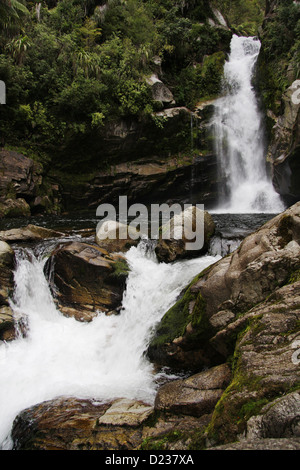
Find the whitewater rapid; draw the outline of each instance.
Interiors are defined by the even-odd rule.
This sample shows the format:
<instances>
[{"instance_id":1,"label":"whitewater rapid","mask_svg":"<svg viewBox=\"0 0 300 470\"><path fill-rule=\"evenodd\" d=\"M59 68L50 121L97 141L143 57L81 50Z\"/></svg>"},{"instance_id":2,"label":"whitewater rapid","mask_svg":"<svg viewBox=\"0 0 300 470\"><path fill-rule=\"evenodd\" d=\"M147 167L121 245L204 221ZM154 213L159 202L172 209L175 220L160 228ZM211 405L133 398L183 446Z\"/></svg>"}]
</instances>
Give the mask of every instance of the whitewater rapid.
<instances>
[{"instance_id":1,"label":"whitewater rapid","mask_svg":"<svg viewBox=\"0 0 300 470\"><path fill-rule=\"evenodd\" d=\"M14 419L19 412L33 405L61 396L69 396L104 401L122 397L142 400L148 403L153 403L157 387L157 380L153 367L144 354L154 328L164 314L175 302L182 289L200 272L219 258L210 256L170 264L158 263L153 250L149 250L145 244L140 244L137 248L133 247L126 255L130 268L121 314L117 316L108 316L100 312L91 323L81 323L72 318L64 317L57 308L51 294L47 280L44 274L44 267L47 257L42 251L37 257L31 250L18 250L15 277L15 292L11 304L16 319L21 317L29 330L24 338L21 333L16 340L8 343L0 342L0 441L2 449L10 449L12 444L10 437L11 427Z\"/></svg>"}]
</instances>

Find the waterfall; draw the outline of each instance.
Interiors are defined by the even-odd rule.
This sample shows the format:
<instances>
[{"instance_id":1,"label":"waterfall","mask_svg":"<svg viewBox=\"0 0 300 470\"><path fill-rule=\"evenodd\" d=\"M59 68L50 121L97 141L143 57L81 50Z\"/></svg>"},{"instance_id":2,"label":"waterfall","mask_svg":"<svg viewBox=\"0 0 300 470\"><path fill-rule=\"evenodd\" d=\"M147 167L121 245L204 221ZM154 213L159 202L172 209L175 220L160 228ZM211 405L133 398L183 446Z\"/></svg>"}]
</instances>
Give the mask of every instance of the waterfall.
<instances>
[{"instance_id":1,"label":"waterfall","mask_svg":"<svg viewBox=\"0 0 300 470\"><path fill-rule=\"evenodd\" d=\"M215 150L217 154L219 163L219 173L221 184L219 202L217 209L219 212L246 213L260 212L273 213L281 212L284 208L279 195L275 191L268 175L266 167L266 155L264 141L264 134L261 114L259 110L256 95L252 85L255 69L261 45L258 39L251 37L239 37L234 35L232 39L230 56L224 67L224 84L223 95L215 104L215 110L212 124L215 141Z\"/></svg>"},{"instance_id":2,"label":"waterfall","mask_svg":"<svg viewBox=\"0 0 300 470\"><path fill-rule=\"evenodd\" d=\"M115 398L139 399L153 404L158 380L162 378L156 376L153 367L144 354L155 325L175 302L182 289L200 272L219 258L210 256L170 264L158 263L154 252L141 243L138 247L132 247L126 256L131 269L120 315L108 316L100 312L91 323L81 323L72 318L65 318L57 308L51 295L48 283L44 275L45 253L18 249L15 276L15 292L11 305L16 319L23 318L23 324L27 325L27 335L21 334L11 343L0 342L0 449L11 449L10 430L15 416L27 407L61 396L70 396L106 402Z\"/></svg>"}]
</instances>

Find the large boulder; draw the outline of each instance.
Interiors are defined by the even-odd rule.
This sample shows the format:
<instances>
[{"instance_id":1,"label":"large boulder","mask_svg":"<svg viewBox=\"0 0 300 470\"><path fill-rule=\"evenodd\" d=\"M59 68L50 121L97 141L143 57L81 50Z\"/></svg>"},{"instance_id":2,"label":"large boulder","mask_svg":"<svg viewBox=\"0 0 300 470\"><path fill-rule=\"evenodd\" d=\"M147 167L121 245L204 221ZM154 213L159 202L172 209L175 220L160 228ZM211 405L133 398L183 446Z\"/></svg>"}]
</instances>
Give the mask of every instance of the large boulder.
<instances>
[{"instance_id":1,"label":"large boulder","mask_svg":"<svg viewBox=\"0 0 300 470\"><path fill-rule=\"evenodd\" d=\"M236 251L218 262L200 274L191 282L175 305L167 312L158 326L156 332L149 346L148 353L152 361L158 364L190 370L197 370L204 366L210 366L223 361L233 350L237 332L224 341L212 342L212 338L220 331L240 320L241 314L245 314L254 306L263 301L277 289L288 283L290 279L297 278L300 267L300 203L297 203L288 210L274 218L254 233L247 237Z\"/></svg>"},{"instance_id":2,"label":"large boulder","mask_svg":"<svg viewBox=\"0 0 300 470\"><path fill-rule=\"evenodd\" d=\"M97 315L99 311L107 313L116 313L121 305L127 277L129 270L126 260L121 254L109 254L106 250L94 245L78 242L71 242L62 246L58 246L51 255L45 266L55 298L61 311L67 316L72 316L81 321L90 321Z\"/></svg>"},{"instance_id":3,"label":"large boulder","mask_svg":"<svg viewBox=\"0 0 300 470\"><path fill-rule=\"evenodd\" d=\"M174 413L199 417L212 412L223 393L225 388L229 385L231 377L230 367L226 364L224 364L192 376L186 379L179 379L165 384L159 389L155 401L155 410L166 411Z\"/></svg>"},{"instance_id":4,"label":"large boulder","mask_svg":"<svg viewBox=\"0 0 300 470\"><path fill-rule=\"evenodd\" d=\"M176 260L195 256L199 256L207 251L209 246L209 242L215 230L215 225L212 216L206 211L200 209L196 206L190 206L189 208L176 215L167 223L161 227L159 239L155 251L157 257L160 262L172 262Z\"/></svg>"},{"instance_id":5,"label":"large boulder","mask_svg":"<svg viewBox=\"0 0 300 470\"><path fill-rule=\"evenodd\" d=\"M139 242L141 237L138 231L134 228L128 225L123 224L112 220L104 221L98 228L97 226L95 241L101 248L111 252L109 253L124 252L128 251L132 246L137 246Z\"/></svg>"},{"instance_id":6,"label":"large boulder","mask_svg":"<svg viewBox=\"0 0 300 470\"><path fill-rule=\"evenodd\" d=\"M57 399L39 404L20 413L14 421L12 433L13 445L13 450L135 450L142 442L142 424L153 414L153 407L148 404L139 401L124 399L115 400L104 404L98 404L89 400L81 400L73 398L62 397Z\"/></svg>"}]
</instances>

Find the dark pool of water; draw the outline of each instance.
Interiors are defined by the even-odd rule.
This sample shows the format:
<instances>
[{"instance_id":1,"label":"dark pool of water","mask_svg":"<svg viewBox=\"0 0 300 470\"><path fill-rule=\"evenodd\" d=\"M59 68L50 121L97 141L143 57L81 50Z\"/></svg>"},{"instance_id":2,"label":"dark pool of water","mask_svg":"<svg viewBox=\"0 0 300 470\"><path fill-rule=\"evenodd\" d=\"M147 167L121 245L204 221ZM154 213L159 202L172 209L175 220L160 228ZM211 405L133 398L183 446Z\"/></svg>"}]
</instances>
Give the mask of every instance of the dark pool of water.
<instances>
[{"instance_id":1,"label":"dark pool of water","mask_svg":"<svg viewBox=\"0 0 300 470\"><path fill-rule=\"evenodd\" d=\"M86 229L95 229L99 221L94 212L74 212L68 214L58 215L49 215L26 218L12 218L0 220L0 231L9 229L22 227L31 224L67 232ZM225 236L245 236L262 226L262 225L275 216L275 214L267 214L212 214L214 220L216 225L217 232L221 232Z\"/></svg>"}]
</instances>

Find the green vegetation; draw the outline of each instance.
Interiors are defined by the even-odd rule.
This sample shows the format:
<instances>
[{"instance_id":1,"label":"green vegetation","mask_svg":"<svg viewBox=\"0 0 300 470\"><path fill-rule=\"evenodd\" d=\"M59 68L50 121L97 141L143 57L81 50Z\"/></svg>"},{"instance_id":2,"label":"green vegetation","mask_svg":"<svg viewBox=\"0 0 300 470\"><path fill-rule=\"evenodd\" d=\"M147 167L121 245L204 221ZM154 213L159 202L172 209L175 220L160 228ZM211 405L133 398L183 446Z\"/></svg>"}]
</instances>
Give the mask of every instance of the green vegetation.
<instances>
[{"instance_id":1,"label":"green vegetation","mask_svg":"<svg viewBox=\"0 0 300 470\"><path fill-rule=\"evenodd\" d=\"M278 115L281 110L281 98L283 93L290 84L300 76L300 6L291 0L278 0L272 13L265 23L262 35L262 48L259 60L260 84L261 93L266 107Z\"/></svg>"},{"instance_id":2,"label":"green vegetation","mask_svg":"<svg viewBox=\"0 0 300 470\"><path fill-rule=\"evenodd\" d=\"M168 445L176 442L179 441L184 438L184 433L180 431L176 430L168 432L162 436L158 437L152 437L146 438L143 442L140 447L140 450L147 450L145 451L154 450L168 450Z\"/></svg>"},{"instance_id":3,"label":"green vegetation","mask_svg":"<svg viewBox=\"0 0 300 470\"><path fill-rule=\"evenodd\" d=\"M105 153L103 143L114 125L121 120L129 122L148 123L156 125L160 131L165 124L152 113L162 109L161 103L154 100L146 78L157 72L173 94L177 106L185 106L193 110L200 101L217 96L220 92L224 64L233 31L213 25L218 23L216 8L223 14L235 32L243 34L256 34L258 27L262 22L265 5L264 0L231 1L175 0L0 0L0 78L7 84L7 105L0 107L0 144L12 148L23 148L27 156L33 155L49 168L74 173L90 172L96 167L102 169L112 164L113 153ZM155 151L167 155L172 153L169 134ZM191 137L188 128L181 138L183 144Z\"/></svg>"},{"instance_id":4,"label":"green vegetation","mask_svg":"<svg viewBox=\"0 0 300 470\"><path fill-rule=\"evenodd\" d=\"M215 0L211 3L218 8L220 8L227 18L229 22L238 34L245 35L257 35L259 28L263 22L266 4L266 0L234 0L236 1L228 0Z\"/></svg>"},{"instance_id":5,"label":"green vegetation","mask_svg":"<svg viewBox=\"0 0 300 470\"><path fill-rule=\"evenodd\" d=\"M192 292L193 286L198 282L201 277L205 276L209 268L208 268L195 277L191 283L187 287L179 299L164 316L161 321L151 342L150 347L150 351L162 351L165 345L180 337L185 334L187 326L190 324L193 327L185 339L191 349L196 345L201 344L205 345L213 335L214 330L209 321L206 312L206 302L201 294Z\"/></svg>"},{"instance_id":6,"label":"green vegetation","mask_svg":"<svg viewBox=\"0 0 300 470\"><path fill-rule=\"evenodd\" d=\"M120 257L120 258L114 261L111 265L113 269L113 271L108 277L109 281L118 285L120 285L120 283L124 283L125 284L130 270L127 262L125 258L124 259Z\"/></svg>"},{"instance_id":7,"label":"green vegetation","mask_svg":"<svg viewBox=\"0 0 300 470\"><path fill-rule=\"evenodd\" d=\"M231 32L224 29L211 27L207 20L215 15L207 1L190 2L167 0L79 0L9 1L1 0L0 5L1 28L0 39L0 78L7 84L7 105L0 108L0 141L2 145L19 148L21 143L27 154L34 154L42 162L52 163L61 169L68 160L66 167L71 168L84 158L83 149L98 166L106 165L97 151L108 127L121 119L151 120L153 112L161 109L160 104L153 100L150 87L146 84L146 77L158 70L152 59L157 58L161 60L166 84L173 92L176 104L191 107L206 96L215 96L219 93L225 55L229 47Z\"/></svg>"}]
</instances>

